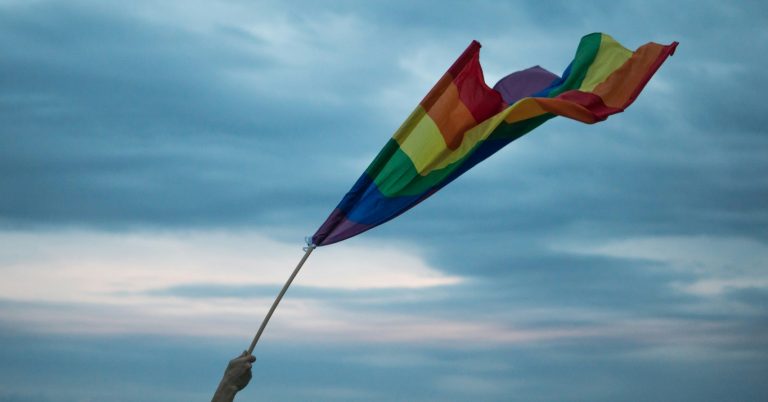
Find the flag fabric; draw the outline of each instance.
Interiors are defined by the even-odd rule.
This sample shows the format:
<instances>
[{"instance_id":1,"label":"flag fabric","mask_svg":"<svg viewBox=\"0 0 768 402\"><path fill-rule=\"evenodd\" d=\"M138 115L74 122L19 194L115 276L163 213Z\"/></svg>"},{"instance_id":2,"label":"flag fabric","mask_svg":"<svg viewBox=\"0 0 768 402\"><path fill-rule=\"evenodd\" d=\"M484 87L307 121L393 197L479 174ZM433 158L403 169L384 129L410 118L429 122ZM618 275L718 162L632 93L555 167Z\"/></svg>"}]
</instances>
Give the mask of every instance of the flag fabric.
<instances>
[{"instance_id":1,"label":"flag fabric","mask_svg":"<svg viewBox=\"0 0 768 402\"><path fill-rule=\"evenodd\" d=\"M479 60L480 43L474 40L431 90L401 126L311 239L314 246L329 245L359 234L396 217L427 198L474 166L511 142L556 116L563 116L589 124L604 120L610 115L621 112L631 104L667 57L673 54L678 43L663 45L651 42L633 52L625 48L607 34L595 33L582 37L573 60L560 77L538 66L510 74L502 79L491 89L485 82Z\"/></svg>"}]
</instances>

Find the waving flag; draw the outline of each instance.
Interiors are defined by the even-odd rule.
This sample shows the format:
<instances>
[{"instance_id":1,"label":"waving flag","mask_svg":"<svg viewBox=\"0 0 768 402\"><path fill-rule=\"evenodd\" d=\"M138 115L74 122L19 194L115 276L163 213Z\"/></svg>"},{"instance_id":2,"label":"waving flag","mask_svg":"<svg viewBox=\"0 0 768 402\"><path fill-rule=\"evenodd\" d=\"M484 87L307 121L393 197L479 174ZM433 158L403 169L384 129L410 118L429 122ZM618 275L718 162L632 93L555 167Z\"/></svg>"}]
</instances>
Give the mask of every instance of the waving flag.
<instances>
[{"instance_id":1,"label":"waving flag","mask_svg":"<svg viewBox=\"0 0 768 402\"><path fill-rule=\"evenodd\" d=\"M632 103L659 67L675 50L677 42L665 46L654 43L645 44L632 53L606 34L594 33L582 38L573 60L560 77L538 66L510 74L491 88L485 83L479 60L480 43L473 41L410 115L314 235L311 240L315 246L328 245L354 236L396 217L425 199L506 145L537 127L549 119L559 115L590 124L606 119L610 115L621 112Z\"/></svg>"},{"instance_id":2,"label":"waving flag","mask_svg":"<svg viewBox=\"0 0 768 402\"><path fill-rule=\"evenodd\" d=\"M677 41L667 46L649 42L632 53L606 34L595 33L582 37L573 60L560 77L538 66L508 75L491 88L486 85L479 61L480 44L475 40L453 64L395 133L359 179L313 236L303 256L273 303L247 351L251 353L280 301L305 262L316 247L335 243L361 233L396 217L430 196L477 164L508 144L555 116L563 116L587 123L595 123L623 110L633 102L659 67L675 50Z\"/></svg>"}]
</instances>

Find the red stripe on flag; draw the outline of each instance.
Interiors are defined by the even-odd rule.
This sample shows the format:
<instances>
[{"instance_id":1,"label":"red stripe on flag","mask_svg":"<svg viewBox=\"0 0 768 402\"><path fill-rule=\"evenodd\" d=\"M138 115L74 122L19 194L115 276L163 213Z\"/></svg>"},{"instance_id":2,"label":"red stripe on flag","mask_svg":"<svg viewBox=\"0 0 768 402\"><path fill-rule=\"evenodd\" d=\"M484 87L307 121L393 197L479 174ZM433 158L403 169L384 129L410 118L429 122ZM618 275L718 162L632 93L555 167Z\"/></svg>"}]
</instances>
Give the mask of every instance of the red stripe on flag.
<instances>
[{"instance_id":1,"label":"red stripe on flag","mask_svg":"<svg viewBox=\"0 0 768 402\"><path fill-rule=\"evenodd\" d=\"M458 89L459 97L474 117L477 122L482 122L503 110L506 105L502 98L501 94L491 88L485 83L482 70L479 61L479 52L473 54L459 74L455 76L454 83Z\"/></svg>"}]
</instances>

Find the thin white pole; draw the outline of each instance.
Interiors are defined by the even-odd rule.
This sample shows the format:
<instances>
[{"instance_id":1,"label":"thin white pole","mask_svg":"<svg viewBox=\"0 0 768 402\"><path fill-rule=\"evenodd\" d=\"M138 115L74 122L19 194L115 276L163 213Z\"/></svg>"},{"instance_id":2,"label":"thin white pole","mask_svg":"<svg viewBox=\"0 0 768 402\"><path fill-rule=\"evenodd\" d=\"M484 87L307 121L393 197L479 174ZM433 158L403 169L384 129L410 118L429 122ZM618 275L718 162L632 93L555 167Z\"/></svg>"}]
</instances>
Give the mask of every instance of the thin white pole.
<instances>
[{"instance_id":1,"label":"thin white pole","mask_svg":"<svg viewBox=\"0 0 768 402\"><path fill-rule=\"evenodd\" d=\"M305 248L306 252L296 267L278 295L272 305L251 343L247 351L249 355L252 353L267 324L284 295L294 279L316 246L311 245Z\"/></svg>"}]
</instances>

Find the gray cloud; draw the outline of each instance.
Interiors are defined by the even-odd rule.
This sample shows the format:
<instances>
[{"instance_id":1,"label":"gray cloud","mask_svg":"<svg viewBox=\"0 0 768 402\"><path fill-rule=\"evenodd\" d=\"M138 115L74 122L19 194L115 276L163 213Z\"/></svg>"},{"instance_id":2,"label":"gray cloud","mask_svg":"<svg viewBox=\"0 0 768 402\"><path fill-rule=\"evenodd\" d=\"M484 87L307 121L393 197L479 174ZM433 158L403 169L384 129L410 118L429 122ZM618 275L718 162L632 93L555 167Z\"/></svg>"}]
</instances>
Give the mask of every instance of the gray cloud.
<instances>
[{"instance_id":1,"label":"gray cloud","mask_svg":"<svg viewBox=\"0 0 768 402\"><path fill-rule=\"evenodd\" d=\"M181 24L165 24L120 10L45 2L30 6L9 8L1 15L8 54L0 65L5 72L3 108L0 118L8 129L0 139L3 151L0 182L13 195L0 204L3 222L14 225L57 222L98 226L133 225L218 226L286 223L307 232L322 220L359 172L338 173L340 160L372 155L396 125L377 115L372 105L359 102L380 87L403 78L392 55L405 34L395 30L406 25L441 36L446 30L463 37L453 26L468 13L481 14L493 8L490 19L504 19L496 4L486 3L476 6L454 4L457 10L415 25L402 22L403 15L428 16L428 6L352 8L340 4L299 14L271 11L298 25L316 11L327 18L335 15L353 26L378 21L376 36L394 33L394 44L377 43L378 54L366 61L360 48L344 49L320 48L329 55L343 51L356 58L322 66L287 67L268 52L268 40L236 24L216 23L212 32L196 32ZM550 123L514 145L545 157L544 161L504 159L504 175L494 175L491 185L478 174L470 174L431 201L433 211L409 213L417 226L464 201L464 194L486 194L489 199L505 200L473 212L468 219L523 228L571 225L574 220L606 221L605 230L667 232L688 228L698 231L726 230L732 233L745 229L757 234L766 224L760 201L768 187L760 179L767 168L756 150L749 166L731 164L727 155L763 148L761 113L750 109L759 106L755 64L749 48L724 47L729 63L714 55L705 41L693 39L662 69L659 79L673 84L668 94L646 93L628 113L614 117L616 124L581 128L570 122ZM258 86L237 86L227 74L234 72L271 75L281 69L295 70L298 84L318 83L310 92L300 91L293 82L279 80ZM517 17L529 27L548 19L552 24L577 12L567 4L551 4L545 8L522 6L528 18ZM735 20L746 16L744 10L715 5L687 16L693 22L716 22L726 8ZM641 19L662 18L656 25L667 29L681 22L679 13L646 12L646 7L629 8ZM591 19L598 20L619 11L599 8L568 30L587 30ZM722 31L704 33L706 40L716 35L736 36ZM451 222L455 231L467 224L459 218ZM498 28L476 31L492 37ZM288 89L280 97L271 87ZM686 115L687 127L674 123ZM574 44L561 46L568 55ZM302 76L322 72L323 78ZM555 150L540 144L553 141ZM736 80L727 73L736 68Z\"/></svg>"},{"instance_id":2,"label":"gray cloud","mask_svg":"<svg viewBox=\"0 0 768 402\"><path fill-rule=\"evenodd\" d=\"M556 344L488 350L472 345L460 350L449 350L379 345L375 350L357 345L335 346L315 346L293 345L271 340L268 347L259 348L253 383L238 398L247 399L259 397L272 400L301 401L310 396L322 400L358 400L387 401L399 395L426 401L451 399L468 400L481 396L488 400L508 400L510 395L531 396L530 400L542 401L557 400L565 396L574 401L633 401L646 399L679 401L735 399L760 401L768 391L761 380L766 361L757 356L730 358L715 366L707 364L708 360L679 358L672 349L666 356L646 349L641 345L601 341L578 345ZM87 388L90 396L126 401L140 401L159 396L168 401L208 398L224 361L236 353L224 341L213 339L175 339L108 337L98 339L73 337L63 339L17 333L4 329L0 348L7 363L1 371L5 379L14 381L23 391L1 391L0 398L25 401L76 400L78 386ZM39 387L39 382L59 385L56 389Z\"/></svg>"}]
</instances>

